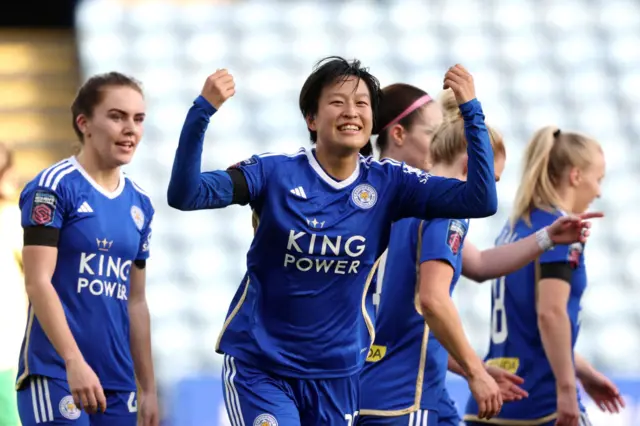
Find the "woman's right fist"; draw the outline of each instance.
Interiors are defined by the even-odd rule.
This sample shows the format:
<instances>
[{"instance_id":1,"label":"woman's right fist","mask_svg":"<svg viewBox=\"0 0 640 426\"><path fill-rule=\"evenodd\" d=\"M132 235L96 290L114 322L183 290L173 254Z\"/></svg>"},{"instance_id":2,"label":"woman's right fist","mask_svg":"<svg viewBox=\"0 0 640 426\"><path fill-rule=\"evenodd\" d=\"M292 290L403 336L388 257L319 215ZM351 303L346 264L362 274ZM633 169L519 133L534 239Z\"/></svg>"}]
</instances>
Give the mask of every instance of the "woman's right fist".
<instances>
[{"instance_id":1,"label":"woman's right fist","mask_svg":"<svg viewBox=\"0 0 640 426\"><path fill-rule=\"evenodd\" d=\"M207 101L217 109L221 107L224 102L235 94L235 83L232 75L225 69L220 69L207 78L203 87L201 94Z\"/></svg>"},{"instance_id":2,"label":"woman's right fist","mask_svg":"<svg viewBox=\"0 0 640 426\"><path fill-rule=\"evenodd\" d=\"M472 75L461 65L457 64L448 70L444 78L443 89L451 88L453 91L458 105L461 105L475 98L475 87Z\"/></svg>"}]
</instances>

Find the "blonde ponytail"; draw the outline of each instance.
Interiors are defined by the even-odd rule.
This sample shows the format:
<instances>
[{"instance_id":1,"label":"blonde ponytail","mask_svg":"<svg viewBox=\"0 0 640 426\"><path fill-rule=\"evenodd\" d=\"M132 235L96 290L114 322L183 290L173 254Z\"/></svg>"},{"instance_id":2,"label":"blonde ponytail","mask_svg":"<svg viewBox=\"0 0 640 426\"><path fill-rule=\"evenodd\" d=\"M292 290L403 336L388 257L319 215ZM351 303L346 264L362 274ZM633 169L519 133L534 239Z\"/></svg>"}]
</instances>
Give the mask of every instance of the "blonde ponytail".
<instances>
[{"instance_id":1,"label":"blonde ponytail","mask_svg":"<svg viewBox=\"0 0 640 426\"><path fill-rule=\"evenodd\" d=\"M555 126L546 126L534 134L525 151L521 181L515 199L511 221L514 225L518 220L523 219L527 225L531 226L530 215L531 210L535 208L548 209L556 208L562 204L557 188L565 171L570 167L586 168L590 163L592 147L600 148L596 141L578 133L565 133Z\"/></svg>"},{"instance_id":2,"label":"blonde ponytail","mask_svg":"<svg viewBox=\"0 0 640 426\"><path fill-rule=\"evenodd\" d=\"M441 164L453 164L460 155L466 153L467 149L467 142L465 132L464 121L454 93L451 89L446 89L440 95L438 100L441 106L444 118L443 123L434 136L430 146L430 154L432 165ZM506 157L506 151L502 136L498 131L487 125L491 143L494 152L494 156L502 156Z\"/></svg>"},{"instance_id":3,"label":"blonde ponytail","mask_svg":"<svg viewBox=\"0 0 640 426\"><path fill-rule=\"evenodd\" d=\"M454 93L452 89L446 89L440 94L439 99L443 113L445 123L450 122L456 121L458 119L463 119Z\"/></svg>"},{"instance_id":4,"label":"blonde ponytail","mask_svg":"<svg viewBox=\"0 0 640 426\"><path fill-rule=\"evenodd\" d=\"M513 209L512 224L522 217L529 226L530 222L529 212L536 205L536 201L541 202L543 199L550 206L556 204L559 199L559 197L552 183L548 172L549 162L555 139L554 134L558 129L557 127L547 126L537 131L526 148L522 175L519 187L517 191Z\"/></svg>"}]
</instances>

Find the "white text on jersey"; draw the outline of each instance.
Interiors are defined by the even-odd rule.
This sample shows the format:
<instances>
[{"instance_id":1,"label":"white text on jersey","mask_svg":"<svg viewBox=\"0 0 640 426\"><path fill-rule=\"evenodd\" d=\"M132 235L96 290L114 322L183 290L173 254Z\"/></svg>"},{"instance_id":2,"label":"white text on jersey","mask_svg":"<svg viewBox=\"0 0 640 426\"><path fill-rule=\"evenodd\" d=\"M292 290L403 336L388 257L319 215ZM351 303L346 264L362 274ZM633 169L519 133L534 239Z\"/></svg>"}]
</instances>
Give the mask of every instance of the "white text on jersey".
<instances>
[{"instance_id":1,"label":"white text on jersey","mask_svg":"<svg viewBox=\"0 0 640 426\"><path fill-rule=\"evenodd\" d=\"M127 299L127 290L126 283L128 280L132 261L129 260L125 261L118 257L115 258L109 255L92 253L81 253L78 273L85 276L79 276L77 284L77 292L88 291L95 296L104 296L126 301Z\"/></svg>"},{"instance_id":2,"label":"white text on jersey","mask_svg":"<svg viewBox=\"0 0 640 426\"><path fill-rule=\"evenodd\" d=\"M366 250L365 237L356 234L347 238L343 236L332 237L325 235L312 234L290 230L284 262L284 267L287 268L292 266L302 272L310 271L340 274L356 274L361 260L353 260L359 258ZM342 257L346 256L351 259L326 259L333 256ZM304 257L300 255L310 255L310 257ZM322 255L323 259L315 258Z\"/></svg>"}]
</instances>

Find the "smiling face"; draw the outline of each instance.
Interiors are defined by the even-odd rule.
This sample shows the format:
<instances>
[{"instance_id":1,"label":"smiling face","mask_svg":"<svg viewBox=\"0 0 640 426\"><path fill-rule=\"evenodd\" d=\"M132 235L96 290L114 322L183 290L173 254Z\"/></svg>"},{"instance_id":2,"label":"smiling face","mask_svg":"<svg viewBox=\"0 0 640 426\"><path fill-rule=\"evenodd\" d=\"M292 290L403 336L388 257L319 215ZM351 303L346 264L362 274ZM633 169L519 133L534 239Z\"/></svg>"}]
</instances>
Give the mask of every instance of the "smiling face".
<instances>
[{"instance_id":1,"label":"smiling face","mask_svg":"<svg viewBox=\"0 0 640 426\"><path fill-rule=\"evenodd\" d=\"M317 132L317 145L323 145L332 150L339 150L343 152L358 152L369 140L372 134L373 116L369 89L364 81L355 77L348 77L330 84L323 88L318 103L318 110L315 117L307 117L307 125L310 130Z\"/></svg>"},{"instance_id":2,"label":"smiling face","mask_svg":"<svg viewBox=\"0 0 640 426\"><path fill-rule=\"evenodd\" d=\"M76 123L83 136L83 143L86 149L93 149L102 163L111 167L121 166L130 163L138 145L144 133L145 103L142 94L134 88L127 86L106 86L101 89L101 98L99 103L94 107L91 115L79 114L76 119Z\"/></svg>"}]
</instances>

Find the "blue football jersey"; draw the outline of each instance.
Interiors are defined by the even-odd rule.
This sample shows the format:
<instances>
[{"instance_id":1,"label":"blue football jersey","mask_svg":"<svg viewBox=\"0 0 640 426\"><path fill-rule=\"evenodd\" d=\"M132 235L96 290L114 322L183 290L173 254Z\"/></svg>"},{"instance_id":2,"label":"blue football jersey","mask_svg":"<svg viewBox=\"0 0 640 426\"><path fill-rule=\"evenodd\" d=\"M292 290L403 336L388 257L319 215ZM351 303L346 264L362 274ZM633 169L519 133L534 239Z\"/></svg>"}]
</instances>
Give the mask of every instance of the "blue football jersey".
<instances>
[{"instance_id":1,"label":"blue football jersey","mask_svg":"<svg viewBox=\"0 0 640 426\"><path fill-rule=\"evenodd\" d=\"M469 226L469 219L437 219L426 221L410 218L393 224L384 273L382 289L375 324L375 342L371 349L361 376L361 415L400 416L418 410L436 410L444 388L448 362L448 353L432 334L423 317L418 298L419 282L418 272L421 264L428 261L438 260L450 264L454 271L451 286L451 293L462 271L462 249Z\"/></svg>"},{"instance_id":2,"label":"blue football jersey","mask_svg":"<svg viewBox=\"0 0 640 426\"><path fill-rule=\"evenodd\" d=\"M80 165L75 158L71 157L43 171L27 184L20 197L23 227L42 226L59 229L57 264L51 281L60 299L71 331L85 359L98 376L104 389L112 390L135 391L136 387L130 347L128 306L129 276L133 261L147 259L149 255L149 241L154 210L149 197L130 179L122 173L117 190L110 192L99 186ZM17 383L18 389L29 375L37 375L66 380L65 364L46 336L30 305L27 326L21 350Z\"/></svg>"},{"instance_id":3,"label":"blue football jersey","mask_svg":"<svg viewBox=\"0 0 640 426\"><path fill-rule=\"evenodd\" d=\"M501 367L522 377L524 381L523 388L529 392L529 397L516 402L505 404L496 419L497 423L513 420L539 421L540 423L551 420L556 411L556 382L549 362L546 356L539 331L536 307L536 296L539 268L541 264L554 262L568 262L574 267L570 284L571 288L567 308L572 330L572 348L578 337L580 325L581 299L587 284L587 279L584 261L584 243L558 246L540 255L538 259L519 270L492 282L492 306L490 346L485 360L490 365ZM496 241L496 245L507 244L525 238L540 229L551 224L564 213L559 211L549 212L537 209L531 212L531 227L521 220L512 227L510 223L506 224ZM474 399L470 397L466 410L468 416L464 418L473 419L478 409Z\"/></svg>"},{"instance_id":4,"label":"blue football jersey","mask_svg":"<svg viewBox=\"0 0 640 426\"><path fill-rule=\"evenodd\" d=\"M247 256L247 272L232 301L216 349L247 364L258 365L264 371L292 378L317 379L348 376L358 373L363 365L375 332L369 313L370 307L366 297L382 253L387 247L392 223L403 218L484 217L493 214L497 208L492 151L480 104L476 99L459 106L464 119L469 155L469 176L467 182L437 177L395 161L360 157L352 174L344 180L336 180L325 171L315 157L315 150L303 149L292 155L266 154L253 156L225 171L201 172L203 137L215 108L200 95L195 101L186 118L180 137L168 190L169 204L184 211L224 207L234 203L250 205L254 213L255 234Z\"/></svg>"}]
</instances>

